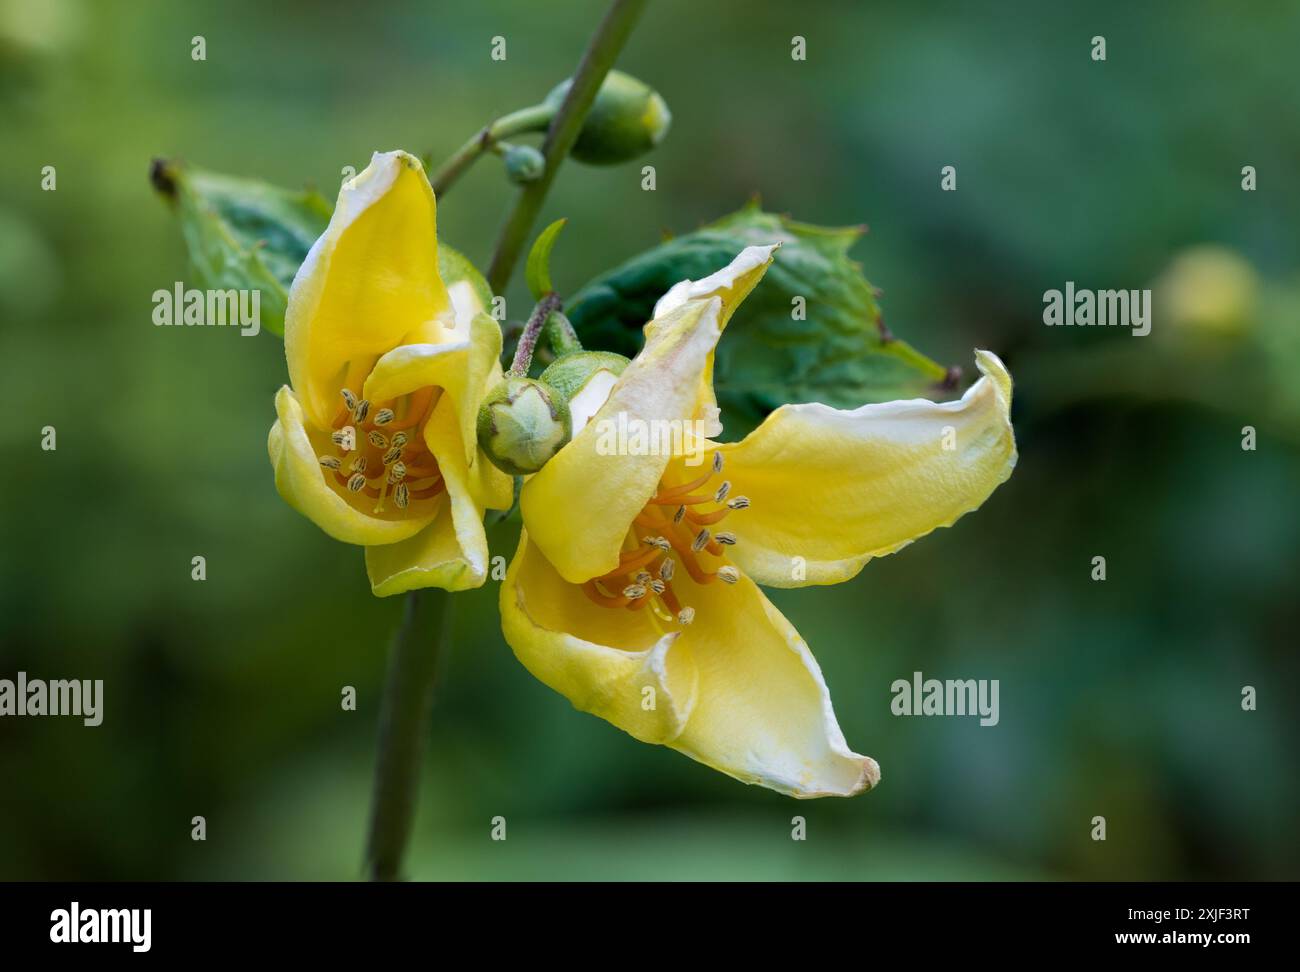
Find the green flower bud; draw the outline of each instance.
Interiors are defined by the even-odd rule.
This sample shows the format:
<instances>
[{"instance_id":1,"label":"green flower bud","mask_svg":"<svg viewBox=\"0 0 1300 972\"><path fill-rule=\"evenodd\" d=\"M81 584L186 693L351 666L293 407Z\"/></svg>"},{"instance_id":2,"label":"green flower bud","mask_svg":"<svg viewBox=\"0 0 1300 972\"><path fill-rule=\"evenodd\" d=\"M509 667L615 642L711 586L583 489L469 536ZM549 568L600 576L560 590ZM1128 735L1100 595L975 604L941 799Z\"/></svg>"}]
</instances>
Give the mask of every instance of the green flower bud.
<instances>
[{"instance_id":1,"label":"green flower bud","mask_svg":"<svg viewBox=\"0 0 1300 972\"><path fill-rule=\"evenodd\" d=\"M571 436L571 418L566 398L543 381L518 377L507 377L490 392L481 405L477 422L477 435L480 448L497 467L511 475L524 475L536 472L568 442Z\"/></svg>"},{"instance_id":2,"label":"green flower bud","mask_svg":"<svg viewBox=\"0 0 1300 972\"><path fill-rule=\"evenodd\" d=\"M620 71L611 70L602 85L571 152L572 157L581 162L593 165L610 165L633 159L657 145L667 132L671 121L671 114L664 100L657 92L637 79ZM567 79L549 93L544 103L557 109L568 91L571 81Z\"/></svg>"},{"instance_id":3,"label":"green flower bud","mask_svg":"<svg viewBox=\"0 0 1300 972\"><path fill-rule=\"evenodd\" d=\"M629 362L628 358L612 352L596 351L578 351L561 357L549 365L539 378L562 395L566 402L570 402L588 386L592 378L604 371L614 378L621 375Z\"/></svg>"},{"instance_id":4,"label":"green flower bud","mask_svg":"<svg viewBox=\"0 0 1300 972\"><path fill-rule=\"evenodd\" d=\"M522 184L534 181L541 176L545 168L545 158L539 150L530 146L522 145L510 145L502 147L502 155L508 179L513 183Z\"/></svg>"},{"instance_id":5,"label":"green flower bud","mask_svg":"<svg viewBox=\"0 0 1300 972\"><path fill-rule=\"evenodd\" d=\"M1172 331L1209 339L1220 338L1231 339L1244 335L1254 323L1259 288L1259 276L1249 262L1229 248L1213 245L1202 245L1185 250L1174 259L1155 284L1153 303Z\"/></svg>"}]
</instances>

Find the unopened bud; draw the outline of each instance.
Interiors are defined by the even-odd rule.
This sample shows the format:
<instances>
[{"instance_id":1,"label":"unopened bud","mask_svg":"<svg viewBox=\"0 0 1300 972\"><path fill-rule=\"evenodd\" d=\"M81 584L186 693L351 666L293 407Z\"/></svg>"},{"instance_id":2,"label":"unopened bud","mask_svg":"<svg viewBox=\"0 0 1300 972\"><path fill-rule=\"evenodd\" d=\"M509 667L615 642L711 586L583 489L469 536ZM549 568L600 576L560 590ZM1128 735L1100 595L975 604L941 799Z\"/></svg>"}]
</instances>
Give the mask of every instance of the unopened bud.
<instances>
[{"instance_id":1,"label":"unopened bud","mask_svg":"<svg viewBox=\"0 0 1300 972\"><path fill-rule=\"evenodd\" d=\"M511 475L524 475L536 472L569 441L571 434L570 410L565 397L543 381L519 377L507 377L489 393L481 405L477 423L477 435L480 448L496 466Z\"/></svg>"}]
</instances>

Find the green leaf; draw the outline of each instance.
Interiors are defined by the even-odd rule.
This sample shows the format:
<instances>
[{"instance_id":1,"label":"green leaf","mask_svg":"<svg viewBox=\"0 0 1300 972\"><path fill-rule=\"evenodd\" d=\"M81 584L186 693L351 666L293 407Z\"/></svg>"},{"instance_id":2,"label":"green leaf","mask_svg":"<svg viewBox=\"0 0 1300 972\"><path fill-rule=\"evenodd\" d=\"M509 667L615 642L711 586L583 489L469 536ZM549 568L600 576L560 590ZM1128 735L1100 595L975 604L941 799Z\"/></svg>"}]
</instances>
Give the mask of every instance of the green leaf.
<instances>
[{"instance_id":1,"label":"green leaf","mask_svg":"<svg viewBox=\"0 0 1300 972\"><path fill-rule=\"evenodd\" d=\"M261 290L262 327L282 336L289 285L311 246L324 230L331 214L331 205L315 191L289 191L254 180L231 177L172 162L155 162L153 176L154 187L175 202L197 283L204 288Z\"/></svg>"},{"instance_id":2,"label":"green leaf","mask_svg":"<svg viewBox=\"0 0 1300 972\"><path fill-rule=\"evenodd\" d=\"M554 290L551 280L549 265L551 251L560 232L567 222L567 217L555 221L548 226L538 235L527 258L525 276L527 284L534 299L539 300Z\"/></svg>"},{"instance_id":3,"label":"green leaf","mask_svg":"<svg viewBox=\"0 0 1300 972\"><path fill-rule=\"evenodd\" d=\"M222 175L173 162L155 161L151 176L156 189L175 204L198 286L217 289L260 289L262 327L282 337L289 288L296 273L311 247L327 226L334 207L316 191L291 191L258 181ZM492 293L483 277L462 253L439 241L439 269L446 287L466 280L485 311L491 306Z\"/></svg>"},{"instance_id":4,"label":"green leaf","mask_svg":"<svg viewBox=\"0 0 1300 972\"><path fill-rule=\"evenodd\" d=\"M932 397L951 388L951 372L885 331L873 289L847 252L864 231L860 227L828 228L799 223L752 205L688 235L674 238L589 282L567 304L566 311L586 346L633 356L641 345L641 327L650 316L655 302L676 281L701 278L726 266L745 245L783 242L763 281L737 310L716 353L715 387L729 436L745 431L783 403L817 401L843 409L898 398ZM804 298L805 320L796 319L796 298Z\"/></svg>"}]
</instances>

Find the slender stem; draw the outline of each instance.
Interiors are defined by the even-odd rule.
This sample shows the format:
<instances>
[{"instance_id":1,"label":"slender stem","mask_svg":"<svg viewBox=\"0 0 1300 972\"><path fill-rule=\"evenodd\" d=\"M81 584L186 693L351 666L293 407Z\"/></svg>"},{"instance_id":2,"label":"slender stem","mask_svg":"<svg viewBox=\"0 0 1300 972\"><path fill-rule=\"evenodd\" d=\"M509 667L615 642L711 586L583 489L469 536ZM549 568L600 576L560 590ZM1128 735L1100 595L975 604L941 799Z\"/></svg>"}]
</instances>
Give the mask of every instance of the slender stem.
<instances>
[{"instance_id":1,"label":"slender stem","mask_svg":"<svg viewBox=\"0 0 1300 972\"><path fill-rule=\"evenodd\" d=\"M538 302L526 324L517 344L511 367L507 373L511 377L524 377L528 373L539 337L548 319L561 305L561 300L555 291L547 294Z\"/></svg>"},{"instance_id":2,"label":"slender stem","mask_svg":"<svg viewBox=\"0 0 1300 972\"><path fill-rule=\"evenodd\" d=\"M450 157L439 168L430 179L435 195L440 199L457 179L480 157L505 139L521 133L544 130L549 124L554 114L554 109L544 103L505 115L486 126L468 140Z\"/></svg>"},{"instance_id":3,"label":"slender stem","mask_svg":"<svg viewBox=\"0 0 1300 972\"><path fill-rule=\"evenodd\" d=\"M564 315L560 313L554 313L548 318L545 333L556 357L583 350L581 342L570 320Z\"/></svg>"},{"instance_id":4,"label":"slender stem","mask_svg":"<svg viewBox=\"0 0 1300 972\"><path fill-rule=\"evenodd\" d=\"M378 752L365 869L367 878L373 881L392 881L401 878L402 861L412 828L418 792L419 769L425 741L440 650L447 637L450 615L450 594L437 588L409 592L405 599L403 617L392 646L381 705Z\"/></svg>"},{"instance_id":5,"label":"slender stem","mask_svg":"<svg viewBox=\"0 0 1300 972\"><path fill-rule=\"evenodd\" d=\"M604 80L647 4L647 0L613 0L583 55L566 96L554 117L542 146L546 166L540 178L528 184L520 191L514 207L501 231L487 277L493 293L502 293L507 285L559 167L576 142L584 121Z\"/></svg>"}]
</instances>

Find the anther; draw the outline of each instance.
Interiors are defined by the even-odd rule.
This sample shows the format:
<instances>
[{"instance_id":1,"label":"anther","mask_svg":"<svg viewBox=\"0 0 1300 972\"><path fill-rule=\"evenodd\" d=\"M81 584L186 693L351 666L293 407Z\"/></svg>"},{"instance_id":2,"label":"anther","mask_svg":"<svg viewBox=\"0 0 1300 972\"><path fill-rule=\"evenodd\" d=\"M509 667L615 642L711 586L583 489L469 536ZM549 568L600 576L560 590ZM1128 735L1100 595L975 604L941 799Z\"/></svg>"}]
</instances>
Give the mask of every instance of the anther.
<instances>
[{"instance_id":1,"label":"anther","mask_svg":"<svg viewBox=\"0 0 1300 972\"><path fill-rule=\"evenodd\" d=\"M622 592L623 596L631 600L639 599L645 595L646 589L641 585L635 583L624 588Z\"/></svg>"},{"instance_id":2,"label":"anther","mask_svg":"<svg viewBox=\"0 0 1300 972\"><path fill-rule=\"evenodd\" d=\"M713 459L712 468L715 474L720 473L723 467L723 460L721 452L715 452Z\"/></svg>"},{"instance_id":3,"label":"anther","mask_svg":"<svg viewBox=\"0 0 1300 972\"><path fill-rule=\"evenodd\" d=\"M654 593L658 595L664 593L666 589L666 585L664 581L657 579L651 579L649 582L649 586Z\"/></svg>"},{"instance_id":4,"label":"anther","mask_svg":"<svg viewBox=\"0 0 1300 972\"><path fill-rule=\"evenodd\" d=\"M719 543L726 545L735 545L737 541L736 535L734 533L726 532L719 532L715 534L714 538Z\"/></svg>"},{"instance_id":5,"label":"anther","mask_svg":"<svg viewBox=\"0 0 1300 972\"><path fill-rule=\"evenodd\" d=\"M675 570L675 561L670 558L666 558L660 565L658 572L660 578L664 581L671 581Z\"/></svg>"},{"instance_id":6,"label":"anther","mask_svg":"<svg viewBox=\"0 0 1300 972\"><path fill-rule=\"evenodd\" d=\"M741 510L750 507L750 500L744 496L738 496L728 501L727 506L733 510Z\"/></svg>"},{"instance_id":7,"label":"anther","mask_svg":"<svg viewBox=\"0 0 1300 972\"><path fill-rule=\"evenodd\" d=\"M366 485L366 478L363 472L356 472L348 479L347 488L352 492L358 492Z\"/></svg>"},{"instance_id":8,"label":"anther","mask_svg":"<svg viewBox=\"0 0 1300 972\"><path fill-rule=\"evenodd\" d=\"M686 507L684 506L679 506L673 517L674 524L680 523L686 512Z\"/></svg>"},{"instance_id":9,"label":"anther","mask_svg":"<svg viewBox=\"0 0 1300 972\"><path fill-rule=\"evenodd\" d=\"M671 549L671 543L665 537L659 536L652 537L648 536L643 538L643 543L666 551Z\"/></svg>"},{"instance_id":10,"label":"anther","mask_svg":"<svg viewBox=\"0 0 1300 972\"><path fill-rule=\"evenodd\" d=\"M408 437L407 433L403 431L399 431L393 436L391 441L394 448L403 448L408 442Z\"/></svg>"},{"instance_id":11,"label":"anther","mask_svg":"<svg viewBox=\"0 0 1300 972\"><path fill-rule=\"evenodd\" d=\"M387 449L389 445L389 441L386 436L376 430L371 430L368 434L368 440L374 446L379 449Z\"/></svg>"},{"instance_id":12,"label":"anther","mask_svg":"<svg viewBox=\"0 0 1300 972\"><path fill-rule=\"evenodd\" d=\"M356 424L360 425L364 422L369 412L370 406L370 402L364 399L356 403L353 412L353 419Z\"/></svg>"},{"instance_id":13,"label":"anther","mask_svg":"<svg viewBox=\"0 0 1300 972\"><path fill-rule=\"evenodd\" d=\"M736 584L740 577L740 573L738 569L729 565L721 567L717 570L717 575L720 579L729 584Z\"/></svg>"},{"instance_id":14,"label":"anther","mask_svg":"<svg viewBox=\"0 0 1300 972\"><path fill-rule=\"evenodd\" d=\"M378 426L384 426L392 422L395 418L395 414L393 410L388 408L383 408L377 411L374 420L374 424Z\"/></svg>"},{"instance_id":15,"label":"anther","mask_svg":"<svg viewBox=\"0 0 1300 972\"><path fill-rule=\"evenodd\" d=\"M678 621L683 625L690 625L693 621L695 616L695 612L694 608L688 606L682 608L678 615Z\"/></svg>"},{"instance_id":16,"label":"anther","mask_svg":"<svg viewBox=\"0 0 1300 972\"><path fill-rule=\"evenodd\" d=\"M351 426L346 426L330 434L332 442L340 447L345 451L351 451L355 446L355 429Z\"/></svg>"},{"instance_id":17,"label":"anther","mask_svg":"<svg viewBox=\"0 0 1300 972\"><path fill-rule=\"evenodd\" d=\"M387 466L397 462L400 457L402 450L400 446L395 446L382 456L382 463Z\"/></svg>"},{"instance_id":18,"label":"anther","mask_svg":"<svg viewBox=\"0 0 1300 972\"><path fill-rule=\"evenodd\" d=\"M404 480L407 474L407 469L404 463L399 461L393 464L389 471L388 477L388 481L394 484L399 483Z\"/></svg>"},{"instance_id":19,"label":"anther","mask_svg":"<svg viewBox=\"0 0 1300 972\"><path fill-rule=\"evenodd\" d=\"M719 487L715 494L714 501L718 503L724 502L731 488L731 484L730 481L724 481Z\"/></svg>"},{"instance_id":20,"label":"anther","mask_svg":"<svg viewBox=\"0 0 1300 972\"><path fill-rule=\"evenodd\" d=\"M642 570L637 573L634 579L637 585L646 586L650 585L652 579L649 572Z\"/></svg>"},{"instance_id":21,"label":"anther","mask_svg":"<svg viewBox=\"0 0 1300 972\"><path fill-rule=\"evenodd\" d=\"M710 532L706 529L701 529L694 539L692 546L693 552L698 552L704 548L709 541L710 537Z\"/></svg>"},{"instance_id":22,"label":"anther","mask_svg":"<svg viewBox=\"0 0 1300 972\"><path fill-rule=\"evenodd\" d=\"M338 457L330 456L319 456L320 465L328 469L337 470L341 468L341 461Z\"/></svg>"},{"instance_id":23,"label":"anther","mask_svg":"<svg viewBox=\"0 0 1300 972\"><path fill-rule=\"evenodd\" d=\"M363 455L359 455L353 459L350 465L350 470L360 473L364 473L368 465L367 457Z\"/></svg>"},{"instance_id":24,"label":"anther","mask_svg":"<svg viewBox=\"0 0 1300 972\"><path fill-rule=\"evenodd\" d=\"M399 483L394 492L394 500L397 506L401 509L407 508L409 501L409 490L407 484L403 483Z\"/></svg>"},{"instance_id":25,"label":"anther","mask_svg":"<svg viewBox=\"0 0 1300 972\"><path fill-rule=\"evenodd\" d=\"M348 410L351 411L355 409L357 403L357 399L353 392L346 388L343 388L339 391L342 397Z\"/></svg>"}]
</instances>

